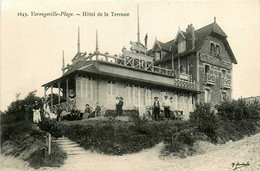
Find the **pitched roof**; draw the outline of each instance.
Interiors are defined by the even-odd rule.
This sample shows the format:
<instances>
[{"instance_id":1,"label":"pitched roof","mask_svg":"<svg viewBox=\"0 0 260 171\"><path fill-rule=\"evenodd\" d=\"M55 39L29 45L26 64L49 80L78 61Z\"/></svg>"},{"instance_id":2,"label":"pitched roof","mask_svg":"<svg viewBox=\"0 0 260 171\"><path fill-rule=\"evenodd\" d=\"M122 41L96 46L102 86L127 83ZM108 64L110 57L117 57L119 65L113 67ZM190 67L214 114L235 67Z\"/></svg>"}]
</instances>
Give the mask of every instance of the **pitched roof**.
<instances>
[{"instance_id":1,"label":"pitched roof","mask_svg":"<svg viewBox=\"0 0 260 171\"><path fill-rule=\"evenodd\" d=\"M172 40L166 43L160 43L170 47L171 53L168 53L164 58L160 60L155 62L155 64L159 64L159 63L167 61L172 58L172 54L174 57L178 57L185 56L192 53L196 52L200 49L204 42L206 38L210 35L214 35L220 37L223 41L225 48L227 51L231 59L232 63L238 64L237 63L237 61L234 55L226 38L227 38L227 36L217 23L214 22L210 24L194 31L195 37L195 47L191 50L186 51L182 53L178 53L178 46L176 42L175 44L175 39ZM182 31L181 32L182 33L186 36L186 33ZM179 30L177 34L181 33Z\"/></svg>"},{"instance_id":2,"label":"pitched roof","mask_svg":"<svg viewBox=\"0 0 260 171\"><path fill-rule=\"evenodd\" d=\"M162 41L157 41L157 42L163 51L164 50L169 51L170 50L170 46L161 42Z\"/></svg>"}]
</instances>

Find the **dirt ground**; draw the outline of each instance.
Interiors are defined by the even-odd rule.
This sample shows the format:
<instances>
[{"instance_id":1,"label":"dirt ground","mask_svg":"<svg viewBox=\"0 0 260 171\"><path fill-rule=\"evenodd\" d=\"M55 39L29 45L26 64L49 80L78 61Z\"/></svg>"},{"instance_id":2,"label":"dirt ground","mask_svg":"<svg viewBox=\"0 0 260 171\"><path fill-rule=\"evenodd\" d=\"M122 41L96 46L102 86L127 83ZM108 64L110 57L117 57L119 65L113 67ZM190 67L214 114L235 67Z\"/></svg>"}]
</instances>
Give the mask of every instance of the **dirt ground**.
<instances>
[{"instance_id":1,"label":"dirt ground","mask_svg":"<svg viewBox=\"0 0 260 171\"><path fill-rule=\"evenodd\" d=\"M130 171L152 171L150 170L159 171L178 171L182 170L193 171L213 171L232 170L255 171L260 170L260 133L253 136L248 137L236 142L229 142L223 145L215 145L205 142L200 141L195 143L195 148L204 153L188 157L184 159L174 157L160 158L160 151L165 146L161 143L150 149L144 150L138 153L120 156L111 156L90 152L86 154L73 155L69 155L63 166L59 168L42 168L38 170L52 170L71 171L77 170L81 171L85 170L90 171L113 171L117 170ZM27 163L18 159L11 157L5 157L1 156L1 170L5 171L26 170L34 170L29 168Z\"/></svg>"}]
</instances>

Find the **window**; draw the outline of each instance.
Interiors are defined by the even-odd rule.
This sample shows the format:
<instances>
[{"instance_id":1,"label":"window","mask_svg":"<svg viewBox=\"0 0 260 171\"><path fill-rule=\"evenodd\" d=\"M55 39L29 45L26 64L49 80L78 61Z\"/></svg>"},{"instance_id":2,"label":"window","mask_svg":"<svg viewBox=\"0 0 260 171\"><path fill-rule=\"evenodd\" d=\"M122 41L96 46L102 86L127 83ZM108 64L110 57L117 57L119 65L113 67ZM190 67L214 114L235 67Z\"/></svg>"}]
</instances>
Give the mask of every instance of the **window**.
<instances>
[{"instance_id":1,"label":"window","mask_svg":"<svg viewBox=\"0 0 260 171\"><path fill-rule=\"evenodd\" d=\"M151 88L146 88L146 105L152 105L152 93Z\"/></svg>"},{"instance_id":2,"label":"window","mask_svg":"<svg viewBox=\"0 0 260 171\"><path fill-rule=\"evenodd\" d=\"M162 52L158 51L156 52L155 53L155 60L157 60L161 59L161 53Z\"/></svg>"},{"instance_id":3,"label":"window","mask_svg":"<svg viewBox=\"0 0 260 171\"><path fill-rule=\"evenodd\" d=\"M86 81L87 79L87 99L92 99L92 95L91 97L92 93L92 83L91 78L87 78Z\"/></svg>"},{"instance_id":4,"label":"window","mask_svg":"<svg viewBox=\"0 0 260 171\"><path fill-rule=\"evenodd\" d=\"M127 84L126 88L127 87L128 96L128 100L129 104L133 104L133 88L131 84Z\"/></svg>"},{"instance_id":5,"label":"window","mask_svg":"<svg viewBox=\"0 0 260 171\"><path fill-rule=\"evenodd\" d=\"M207 103L211 101L211 93L210 89L206 88L205 89L205 102Z\"/></svg>"},{"instance_id":6,"label":"window","mask_svg":"<svg viewBox=\"0 0 260 171\"><path fill-rule=\"evenodd\" d=\"M114 98L115 100L116 92L116 86L115 81L112 81L108 80L107 92L108 94L108 100L110 103L113 102Z\"/></svg>"},{"instance_id":7,"label":"window","mask_svg":"<svg viewBox=\"0 0 260 171\"><path fill-rule=\"evenodd\" d=\"M145 88L141 87L140 88L140 105L145 105Z\"/></svg>"},{"instance_id":8,"label":"window","mask_svg":"<svg viewBox=\"0 0 260 171\"><path fill-rule=\"evenodd\" d=\"M164 98L166 95L166 91L162 89L161 92L161 101L164 101L165 98Z\"/></svg>"},{"instance_id":9,"label":"window","mask_svg":"<svg viewBox=\"0 0 260 171\"><path fill-rule=\"evenodd\" d=\"M211 53L215 53L215 44L213 43L211 43L210 48Z\"/></svg>"},{"instance_id":10,"label":"window","mask_svg":"<svg viewBox=\"0 0 260 171\"><path fill-rule=\"evenodd\" d=\"M183 40L179 42L178 45L178 53L182 53L182 52L186 51L186 42L187 41Z\"/></svg>"},{"instance_id":11,"label":"window","mask_svg":"<svg viewBox=\"0 0 260 171\"><path fill-rule=\"evenodd\" d=\"M208 74L210 70L210 66L209 65L205 65L204 68L205 75L206 74Z\"/></svg>"},{"instance_id":12,"label":"window","mask_svg":"<svg viewBox=\"0 0 260 171\"><path fill-rule=\"evenodd\" d=\"M134 103L135 105L139 105L139 87L138 86L134 86Z\"/></svg>"},{"instance_id":13,"label":"window","mask_svg":"<svg viewBox=\"0 0 260 171\"><path fill-rule=\"evenodd\" d=\"M218 45L216 45L216 54L219 55L220 53L220 46Z\"/></svg>"},{"instance_id":14,"label":"window","mask_svg":"<svg viewBox=\"0 0 260 171\"><path fill-rule=\"evenodd\" d=\"M213 42L211 42L210 45L210 52L211 54L219 56L220 54L220 45Z\"/></svg>"},{"instance_id":15,"label":"window","mask_svg":"<svg viewBox=\"0 0 260 171\"><path fill-rule=\"evenodd\" d=\"M222 78L225 78L226 76L226 70L222 70Z\"/></svg>"},{"instance_id":16,"label":"window","mask_svg":"<svg viewBox=\"0 0 260 171\"><path fill-rule=\"evenodd\" d=\"M224 100L228 100L228 96L226 91L222 91L221 94L221 99Z\"/></svg>"}]
</instances>

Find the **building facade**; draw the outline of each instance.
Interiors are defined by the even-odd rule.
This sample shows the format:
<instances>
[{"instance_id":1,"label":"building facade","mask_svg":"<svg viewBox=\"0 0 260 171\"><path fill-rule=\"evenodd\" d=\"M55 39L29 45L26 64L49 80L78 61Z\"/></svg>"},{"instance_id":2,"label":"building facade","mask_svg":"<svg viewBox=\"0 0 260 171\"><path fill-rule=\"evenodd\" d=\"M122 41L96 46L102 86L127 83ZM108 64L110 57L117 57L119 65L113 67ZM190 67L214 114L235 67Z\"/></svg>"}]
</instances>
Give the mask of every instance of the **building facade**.
<instances>
[{"instance_id":1,"label":"building facade","mask_svg":"<svg viewBox=\"0 0 260 171\"><path fill-rule=\"evenodd\" d=\"M165 95L173 98L173 105L175 110L183 111L185 117L188 117L190 112L193 112L197 103L208 103L217 104L221 99L232 99L232 64L237 62L227 40L227 36L215 21L214 22L202 28L195 30L192 24L187 27L186 31L179 30L176 35L175 39L165 43L155 40L153 47L148 51L146 41L144 46L138 36L138 41L132 42L130 50L122 48L122 55L112 55L100 52L98 45L98 35L96 32L96 48L95 52L89 54L80 52L80 47L78 41L78 52L72 60L72 64L68 64L65 68L64 62L62 69L64 74L59 78L43 85L45 92L50 88L52 97L53 88L58 88L59 95L64 96L68 101L50 106L54 113L60 108L66 108L68 111L69 97L69 90L76 92L76 105L78 109L84 110L86 103L93 107L98 104L112 110L115 109L115 98L118 96L124 98L124 110L138 109L140 114L144 113L147 108L153 106L154 97L159 97L159 101L163 102Z\"/></svg>"}]
</instances>

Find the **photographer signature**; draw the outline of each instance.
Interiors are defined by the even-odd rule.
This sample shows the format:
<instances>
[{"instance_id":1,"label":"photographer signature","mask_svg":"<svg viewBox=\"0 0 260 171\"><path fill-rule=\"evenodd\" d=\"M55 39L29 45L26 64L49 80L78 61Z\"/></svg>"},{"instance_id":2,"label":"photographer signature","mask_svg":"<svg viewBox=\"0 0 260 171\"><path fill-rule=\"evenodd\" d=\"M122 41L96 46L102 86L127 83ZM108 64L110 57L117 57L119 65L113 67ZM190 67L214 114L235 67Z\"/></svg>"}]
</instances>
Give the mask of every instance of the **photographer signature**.
<instances>
[{"instance_id":1,"label":"photographer signature","mask_svg":"<svg viewBox=\"0 0 260 171\"><path fill-rule=\"evenodd\" d=\"M232 163L232 169L234 166L234 170L247 166L251 165L248 163L250 162L244 163L245 162L241 163L237 162L238 163Z\"/></svg>"}]
</instances>

